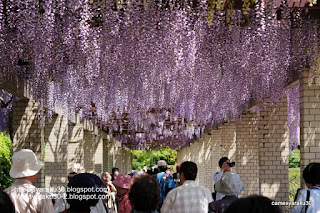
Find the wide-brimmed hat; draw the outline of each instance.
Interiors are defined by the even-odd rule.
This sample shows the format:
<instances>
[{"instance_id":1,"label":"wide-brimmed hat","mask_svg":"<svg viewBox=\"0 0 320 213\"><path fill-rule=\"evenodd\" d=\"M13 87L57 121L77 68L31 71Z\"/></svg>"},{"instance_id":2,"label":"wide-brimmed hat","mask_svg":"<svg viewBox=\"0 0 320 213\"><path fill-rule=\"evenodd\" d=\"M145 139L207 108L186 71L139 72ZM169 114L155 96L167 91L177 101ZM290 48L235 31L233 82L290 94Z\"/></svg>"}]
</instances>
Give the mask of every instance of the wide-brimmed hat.
<instances>
[{"instance_id":1,"label":"wide-brimmed hat","mask_svg":"<svg viewBox=\"0 0 320 213\"><path fill-rule=\"evenodd\" d=\"M162 166L165 167L167 166L167 162L164 160L159 160L157 164L158 167Z\"/></svg>"},{"instance_id":2,"label":"wide-brimmed hat","mask_svg":"<svg viewBox=\"0 0 320 213\"><path fill-rule=\"evenodd\" d=\"M42 161L38 160L35 154L32 150L28 149L23 149L19 151L14 153L12 157L12 168L11 168L9 173L12 178L20 178L32 176L38 173L41 168L42 168L44 164Z\"/></svg>"},{"instance_id":3,"label":"wide-brimmed hat","mask_svg":"<svg viewBox=\"0 0 320 213\"><path fill-rule=\"evenodd\" d=\"M240 194L239 193L244 189L244 185L240 178L240 177L236 172L232 171L230 172L224 172L221 178L215 185L215 191L228 196Z\"/></svg>"},{"instance_id":4,"label":"wide-brimmed hat","mask_svg":"<svg viewBox=\"0 0 320 213\"><path fill-rule=\"evenodd\" d=\"M116 179L112 182L114 186L120 187L121 188L130 189L131 181L131 177L129 175L125 174L119 174Z\"/></svg>"},{"instance_id":5,"label":"wide-brimmed hat","mask_svg":"<svg viewBox=\"0 0 320 213\"><path fill-rule=\"evenodd\" d=\"M84 168L81 164L77 163L73 163L75 164L72 164L70 168L68 170L68 177L70 178L76 175L77 174L85 173L85 169Z\"/></svg>"}]
</instances>

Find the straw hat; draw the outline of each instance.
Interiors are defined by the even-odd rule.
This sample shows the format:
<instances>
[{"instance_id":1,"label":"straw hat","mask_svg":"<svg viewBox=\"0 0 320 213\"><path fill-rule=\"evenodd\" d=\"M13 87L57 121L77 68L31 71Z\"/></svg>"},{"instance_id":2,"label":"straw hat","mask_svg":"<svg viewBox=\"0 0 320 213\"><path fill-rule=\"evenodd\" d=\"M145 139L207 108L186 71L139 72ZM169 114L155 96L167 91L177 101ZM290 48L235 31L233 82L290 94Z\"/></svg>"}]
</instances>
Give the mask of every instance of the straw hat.
<instances>
[{"instance_id":1,"label":"straw hat","mask_svg":"<svg viewBox=\"0 0 320 213\"><path fill-rule=\"evenodd\" d=\"M20 178L32 176L38 173L41 168L42 168L44 164L42 161L38 160L35 154L32 150L28 149L23 149L19 151L14 153L12 157L12 168L11 168L9 173L12 178Z\"/></svg>"},{"instance_id":2,"label":"straw hat","mask_svg":"<svg viewBox=\"0 0 320 213\"><path fill-rule=\"evenodd\" d=\"M120 187L121 188L130 189L131 181L131 177L129 175L125 174L119 174L116 179L112 182L114 186Z\"/></svg>"},{"instance_id":3,"label":"straw hat","mask_svg":"<svg viewBox=\"0 0 320 213\"><path fill-rule=\"evenodd\" d=\"M232 171L230 172L224 172L221 178L215 185L215 191L228 196L240 194L239 193L244 189L244 185L240 178L240 177L236 172Z\"/></svg>"}]
</instances>

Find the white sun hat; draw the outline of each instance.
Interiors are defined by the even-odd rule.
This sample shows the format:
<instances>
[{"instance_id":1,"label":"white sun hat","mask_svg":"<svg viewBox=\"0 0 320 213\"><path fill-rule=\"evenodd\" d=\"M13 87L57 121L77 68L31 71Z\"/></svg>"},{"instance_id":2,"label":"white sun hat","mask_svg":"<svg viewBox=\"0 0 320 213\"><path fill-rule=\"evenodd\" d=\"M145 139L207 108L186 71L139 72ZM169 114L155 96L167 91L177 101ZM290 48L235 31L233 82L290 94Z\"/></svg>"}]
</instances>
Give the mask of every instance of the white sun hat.
<instances>
[{"instance_id":1,"label":"white sun hat","mask_svg":"<svg viewBox=\"0 0 320 213\"><path fill-rule=\"evenodd\" d=\"M28 149L23 149L19 151L14 153L12 157L12 168L11 168L9 173L12 178L20 178L32 176L38 173L41 168L42 168L44 164L42 161L38 160L35 154L32 150Z\"/></svg>"},{"instance_id":2,"label":"white sun hat","mask_svg":"<svg viewBox=\"0 0 320 213\"><path fill-rule=\"evenodd\" d=\"M167 166L167 162L164 160L159 160L157 164L158 167L162 166L166 167Z\"/></svg>"},{"instance_id":3,"label":"white sun hat","mask_svg":"<svg viewBox=\"0 0 320 213\"><path fill-rule=\"evenodd\" d=\"M239 193L244 189L244 185L240 178L240 177L236 172L232 171L230 172L224 172L221 178L215 185L215 191L228 196L240 194Z\"/></svg>"},{"instance_id":4,"label":"white sun hat","mask_svg":"<svg viewBox=\"0 0 320 213\"><path fill-rule=\"evenodd\" d=\"M76 174L85 173L85 169L82 165L78 163L73 163L75 164L72 164L70 168L68 170L68 177L70 177L70 178L76 175Z\"/></svg>"}]
</instances>

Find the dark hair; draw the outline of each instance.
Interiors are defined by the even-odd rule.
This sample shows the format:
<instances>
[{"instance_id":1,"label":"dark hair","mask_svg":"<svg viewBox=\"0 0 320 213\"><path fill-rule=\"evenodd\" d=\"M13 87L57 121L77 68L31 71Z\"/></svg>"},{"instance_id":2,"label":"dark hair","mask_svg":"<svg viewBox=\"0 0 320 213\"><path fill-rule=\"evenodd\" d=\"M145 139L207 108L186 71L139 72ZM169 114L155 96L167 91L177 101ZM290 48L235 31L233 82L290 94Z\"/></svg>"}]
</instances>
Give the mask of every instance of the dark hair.
<instances>
[{"instance_id":1,"label":"dark hair","mask_svg":"<svg viewBox=\"0 0 320 213\"><path fill-rule=\"evenodd\" d=\"M307 165L307 166L303 171L303 177L306 183L312 184L313 186L318 185L320 184L320 163L311 163Z\"/></svg>"},{"instance_id":2,"label":"dark hair","mask_svg":"<svg viewBox=\"0 0 320 213\"><path fill-rule=\"evenodd\" d=\"M185 178L185 180L195 180L197 176L197 170L198 172L197 166L194 162L188 161L186 161L182 163L180 169L180 174L183 173Z\"/></svg>"},{"instance_id":3,"label":"dark hair","mask_svg":"<svg viewBox=\"0 0 320 213\"><path fill-rule=\"evenodd\" d=\"M227 158L229 157L222 157L219 161L219 167L221 168L224 162L230 159Z\"/></svg>"},{"instance_id":4,"label":"dark hair","mask_svg":"<svg viewBox=\"0 0 320 213\"><path fill-rule=\"evenodd\" d=\"M8 194L2 191L0 191L0 206L1 212L6 213L13 213L15 212L15 208Z\"/></svg>"},{"instance_id":5,"label":"dark hair","mask_svg":"<svg viewBox=\"0 0 320 213\"><path fill-rule=\"evenodd\" d=\"M71 178L67 186L67 201L70 205L70 206L69 210L77 212L78 211L86 211L90 212L90 206L94 206L98 203L99 199L98 200L99 195L103 194L103 190L97 190L95 189L101 188L105 188L104 184L103 183L100 178L96 175L88 173L80 173L82 174L78 174ZM93 195L96 194L96 199L79 199L79 196L88 195ZM82 188L92 188L94 189L87 192L80 191L81 189ZM75 190L79 189L79 191ZM70 189L72 188L73 190Z\"/></svg>"},{"instance_id":6,"label":"dark hair","mask_svg":"<svg viewBox=\"0 0 320 213\"><path fill-rule=\"evenodd\" d=\"M165 172L167 170L167 166L158 166L158 171L161 172Z\"/></svg>"},{"instance_id":7,"label":"dark hair","mask_svg":"<svg viewBox=\"0 0 320 213\"><path fill-rule=\"evenodd\" d=\"M280 213L282 212L279 206L273 205L272 204L272 200L266 197L259 195L253 195L245 198L241 198L232 203L226 210L225 213L244 213L242 212L251 213L271 213L269 212L276 213Z\"/></svg>"},{"instance_id":8,"label":"dark hair","mask_svg":"<svg viewBox=\"0 0 320 213\"><path fill-rule=\"evenodd\" d=\"M120 171L119 170L117 167L113 167L112 170L112 174L114 174L116 170Z\"/></svg>"},{"instance_id":9,"label":"dark hair","mask_svg":"<svg viewBox=\"0 0 320 213\"><path fill-rule=\"evenodd\" d=\"M155 178L149 175L145 174L139 176L135 178L129 192L129 199L132 206L135 210L142 211L151 212L157 209L160 199L160 188L158 183Z\"/></svg>"}]
</instances>

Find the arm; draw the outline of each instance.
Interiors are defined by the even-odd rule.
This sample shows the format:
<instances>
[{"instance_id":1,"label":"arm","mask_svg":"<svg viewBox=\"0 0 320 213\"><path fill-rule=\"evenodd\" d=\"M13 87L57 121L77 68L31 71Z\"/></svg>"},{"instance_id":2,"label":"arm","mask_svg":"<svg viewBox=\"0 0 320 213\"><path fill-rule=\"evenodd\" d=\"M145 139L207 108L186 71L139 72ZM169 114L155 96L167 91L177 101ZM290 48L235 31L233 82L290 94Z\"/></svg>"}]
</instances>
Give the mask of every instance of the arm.
<instances>
[{"instance_id":1,"label":"arm","mask_svg":"<svg viewBox=\"0 0 320 213\"><path fill-rule=\"evenodd\" d=\"M213 174L213 178L214 182L216 182L220 180L222 176L223 172L224 171L221 171L217 172Z\"/></svg>"}]
</instances>

